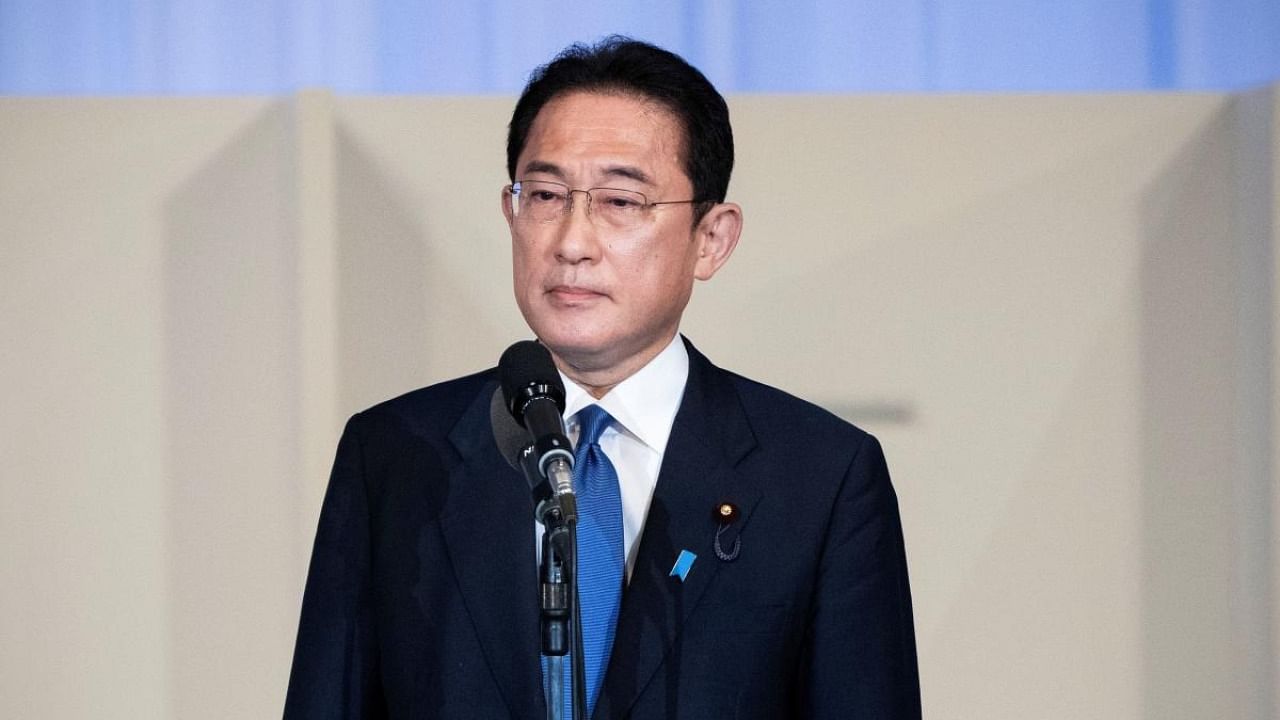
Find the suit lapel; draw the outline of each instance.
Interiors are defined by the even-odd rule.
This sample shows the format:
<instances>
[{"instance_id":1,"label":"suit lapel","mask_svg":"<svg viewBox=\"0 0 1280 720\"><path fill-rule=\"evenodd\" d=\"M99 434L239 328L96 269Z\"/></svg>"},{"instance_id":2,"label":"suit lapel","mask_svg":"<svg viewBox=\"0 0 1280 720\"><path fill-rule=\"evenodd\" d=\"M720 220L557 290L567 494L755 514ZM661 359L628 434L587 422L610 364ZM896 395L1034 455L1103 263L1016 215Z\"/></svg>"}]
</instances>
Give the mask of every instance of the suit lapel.
<instances>
[{"instance_id":1,"label":"suit lapel","mask_svg":"<svg viewBox=\"0 0 1280 720\"><path fill-rule=\"evenodd\" d=\"M744 528L759 491L736 476L734 467L755 445L755 439L727 374L715 367L686 341L690 357L689 379L672 430L644 528L632 576L624 595L611 660L595 717L623 716L663 663L680 663L681 628L714 578L721 562L713 550L716 529L715 508L722 502L732 502L743 514L736 524ZM695 553L697 557L683 582L669 573L683 549ZM678 679L682 669L672 666L663 671Z\"/></svg>"},{"instance_id":2,"label":"suit lapel","mask_svg":"<svg viewBox=\"0 0 1280 720\"><path fill-rule=\"evenodd\" d=\"M544 716L539 663L538 598L532 507L525 479L504 460L495 445L490 418L490 401L497 383L487 383L449 436L461 459L450 471L448 499L440 521L450 559L467 612L487 662L514 717L538 718Z\"/></svg>"}]
</instances>

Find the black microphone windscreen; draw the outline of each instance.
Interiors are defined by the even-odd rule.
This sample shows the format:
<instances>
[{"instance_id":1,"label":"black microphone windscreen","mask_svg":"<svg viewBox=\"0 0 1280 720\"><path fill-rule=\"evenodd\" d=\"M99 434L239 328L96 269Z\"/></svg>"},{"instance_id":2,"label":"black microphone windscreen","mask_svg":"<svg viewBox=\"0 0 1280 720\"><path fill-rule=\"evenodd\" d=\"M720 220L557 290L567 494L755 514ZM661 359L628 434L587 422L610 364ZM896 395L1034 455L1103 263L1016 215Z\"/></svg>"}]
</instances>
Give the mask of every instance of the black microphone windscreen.
<instances>
[{"instance_id":1,"label":"black microphone windscreen","mask_svg":"<svg viewBox=\"0 0 1280 720\"><path fill-rule=\"evenodd\" d=\"M523 426L523 404L534 396L550 397L556 404L559 410L563 413L565 392L564 387L549 351L536 341L520 341L510 346L501 356L498 367L503 396L508 409L519 423Z\"/></svg>"},{"instance_id":2,"label":"black microphone windscreen","mask_svg":"<svg viewBox=\"0 0 1280 720\"><path fill-rule=\"evenodd\" d=\"M517 459L523 447L529 443L529 436L526 430L517 423L506 405L500 389L495 389L492 395L490 406L490 415L495 443L499 449L504 459L515 469L520 469Z\"/></svg>"}]
</instances>

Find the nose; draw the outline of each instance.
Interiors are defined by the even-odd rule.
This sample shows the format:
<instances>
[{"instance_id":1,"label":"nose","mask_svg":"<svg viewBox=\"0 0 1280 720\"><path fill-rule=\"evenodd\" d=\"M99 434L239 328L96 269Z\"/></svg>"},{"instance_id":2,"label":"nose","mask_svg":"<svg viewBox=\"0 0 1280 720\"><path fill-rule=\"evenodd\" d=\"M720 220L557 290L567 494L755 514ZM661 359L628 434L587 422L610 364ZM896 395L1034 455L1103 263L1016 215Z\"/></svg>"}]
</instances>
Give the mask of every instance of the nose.
<instances>
[{"instance_id":1,"label":"nose","mask_svg":"<svg viewBox=\"0 0 1280 720\"><path fill-rule=\"evenodd\" d=\"M555 251L558 260L572 264L597 259L599 251L599 239L596 228L589 215L590 195L584 190L572 190L570 194L570 206L566 216L558 226ZM578 201L577 194L582 193L582 199Z\"/></svg>"}]
</instances>

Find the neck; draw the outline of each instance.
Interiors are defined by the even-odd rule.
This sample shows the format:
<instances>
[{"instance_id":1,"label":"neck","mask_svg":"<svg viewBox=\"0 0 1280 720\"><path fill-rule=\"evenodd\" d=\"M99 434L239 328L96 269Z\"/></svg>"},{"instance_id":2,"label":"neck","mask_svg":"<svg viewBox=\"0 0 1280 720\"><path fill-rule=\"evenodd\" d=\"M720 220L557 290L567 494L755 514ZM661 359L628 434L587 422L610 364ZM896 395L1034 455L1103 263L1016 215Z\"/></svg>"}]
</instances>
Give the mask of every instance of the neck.
<instances>
[{"instance_id":1,"label":"neck","mask_svg":"<svg viewBox=\"0 0 1280 720\"><path fill-rule=\"evenodd\" d=\"M563 356L553 351L552 355L559 370L596 399L600 399L616 386L643 368L667 347L672 339L668 340L642 352L628 357L619 362L603 366L579 361L575 358Z\"/></svg>"}]
</instances>

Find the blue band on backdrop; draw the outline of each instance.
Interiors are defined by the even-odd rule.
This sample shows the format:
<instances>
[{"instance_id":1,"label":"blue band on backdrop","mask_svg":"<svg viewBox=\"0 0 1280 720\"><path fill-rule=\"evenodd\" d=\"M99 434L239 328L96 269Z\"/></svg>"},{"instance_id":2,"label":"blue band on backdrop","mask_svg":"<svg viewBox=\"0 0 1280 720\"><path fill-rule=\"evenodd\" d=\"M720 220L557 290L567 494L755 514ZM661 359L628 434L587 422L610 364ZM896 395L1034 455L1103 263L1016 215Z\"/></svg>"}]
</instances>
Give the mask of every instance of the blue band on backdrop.
<instances>
[{"instance_id":1,"label":"blue band on backdrop","mask_svg":"<svg viewBox=\"0 0 1280 720\"><path fill-rule=\"evenodd\" d=\"M626 34L673 49L701 68L722 92L1101 91L1167 89L1234 90L1280 79L1280 5L1273 0L1180 0L975 3L970 0L926 0L914 3L699 3L663 0L609 4L606 11L569 10L554 0L478 0L468 3L410 1L325 3L188 0L179 12L153 0L86 3L0 2L0 94L280 94L319 86L343 93L517 94L531 71L573 41L593 41L612 33Z\"/></svg>"}]
</instances>

